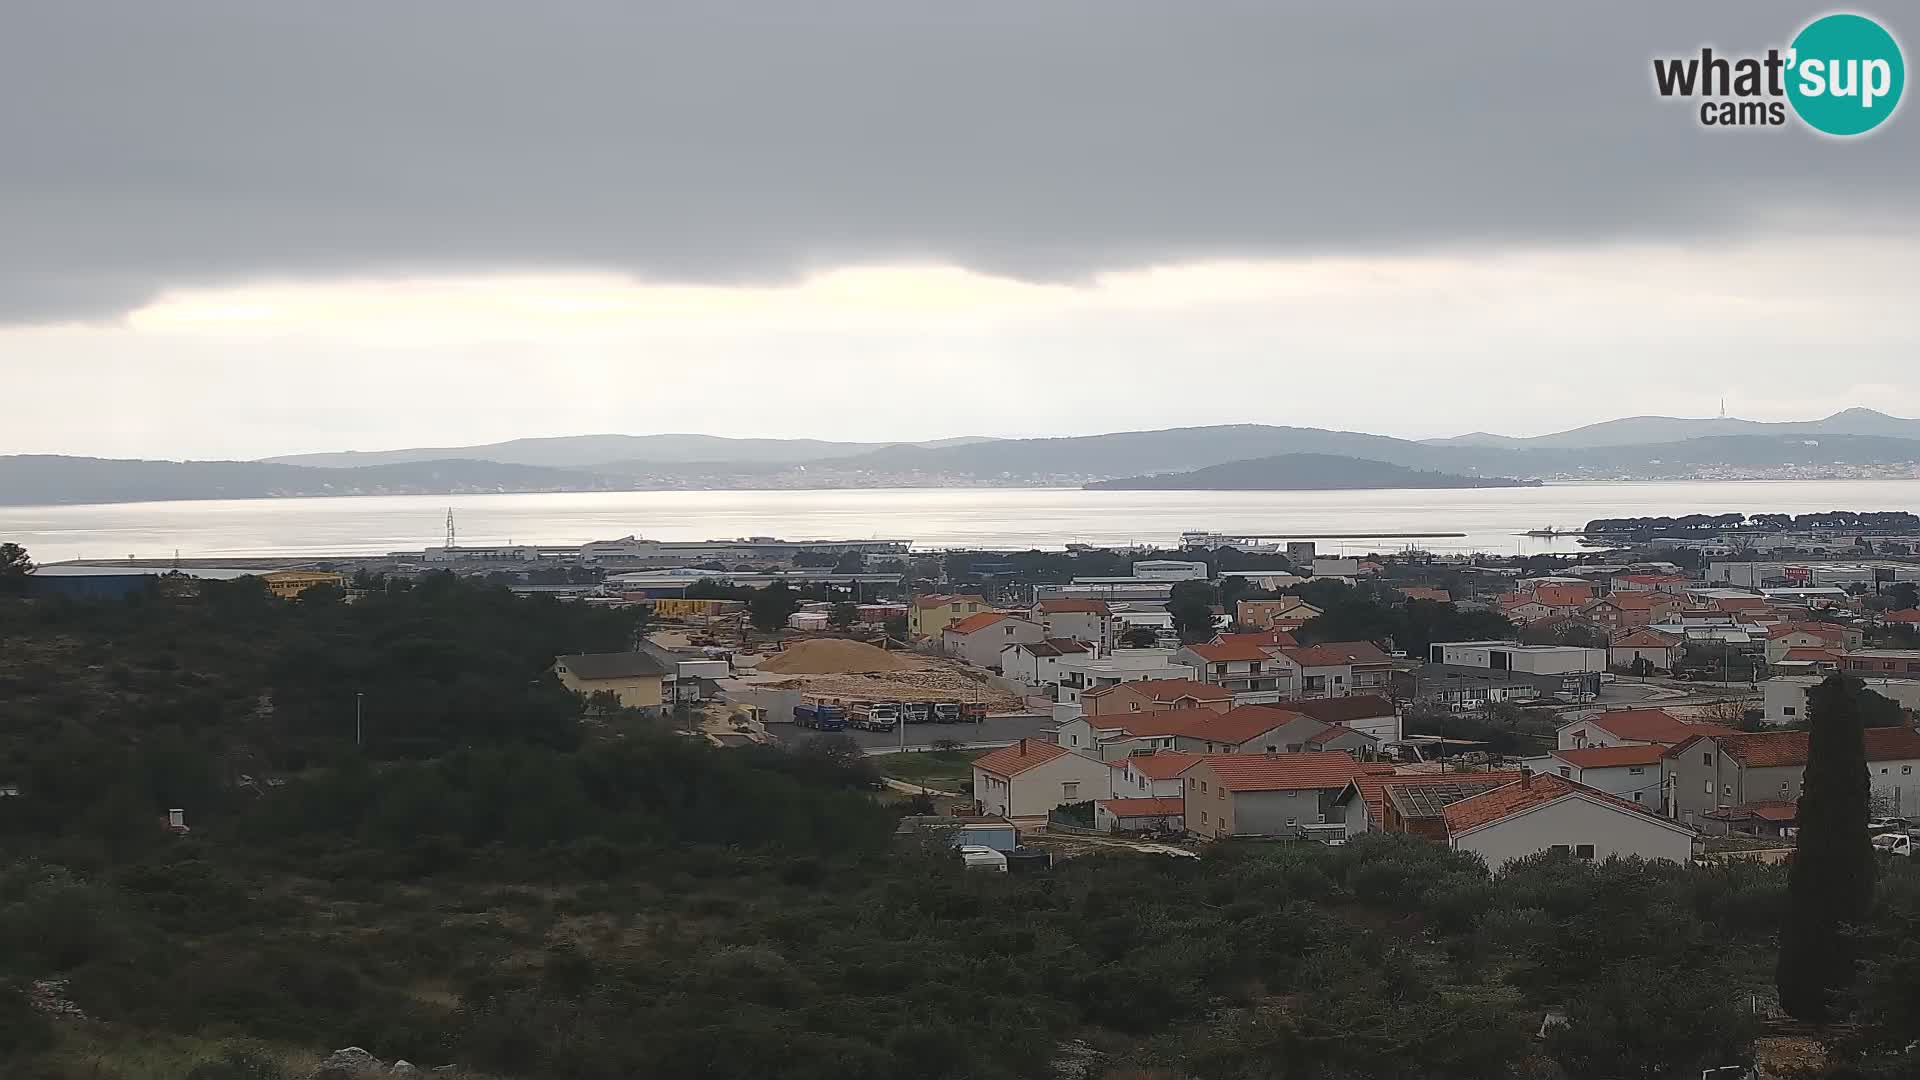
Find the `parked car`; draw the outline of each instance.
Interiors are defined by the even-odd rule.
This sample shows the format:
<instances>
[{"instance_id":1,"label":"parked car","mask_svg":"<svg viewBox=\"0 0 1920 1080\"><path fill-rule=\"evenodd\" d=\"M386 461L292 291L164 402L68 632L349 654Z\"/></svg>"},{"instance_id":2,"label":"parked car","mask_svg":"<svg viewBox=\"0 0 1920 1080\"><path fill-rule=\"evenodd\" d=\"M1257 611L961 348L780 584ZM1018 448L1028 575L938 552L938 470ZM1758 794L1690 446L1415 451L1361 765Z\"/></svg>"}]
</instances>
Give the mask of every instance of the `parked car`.
<instances>
[{"instance_id":1,"label":"parked car","mask_svg":"<svg viewBox=\"0 0 1920 1080\"><path fill-rule=\"evenodd\" d=\"M1901 857L1912 857L1914 837L1909 832L1890 832L1877 835L1872 838L1872 844L1876 851L1882 854Z\"/></svg>"}]
</instances>

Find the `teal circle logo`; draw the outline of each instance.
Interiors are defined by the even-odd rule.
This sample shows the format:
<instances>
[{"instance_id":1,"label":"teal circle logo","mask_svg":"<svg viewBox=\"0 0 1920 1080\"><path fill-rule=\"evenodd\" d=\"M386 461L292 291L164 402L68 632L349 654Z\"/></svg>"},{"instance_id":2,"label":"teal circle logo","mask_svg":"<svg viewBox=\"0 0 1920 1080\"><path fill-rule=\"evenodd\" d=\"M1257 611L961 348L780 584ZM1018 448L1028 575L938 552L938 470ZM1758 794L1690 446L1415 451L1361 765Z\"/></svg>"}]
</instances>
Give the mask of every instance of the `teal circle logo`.
<instances>
[{"instance_id":1,"label":"teal circle logo","mask_svg":"<svg viewBox=\"0 0 1920 1080\"><path fill-rule=\"evenodd\" d=\"M1787 95L1797 115L1812 128L1835 137L1865 134L1886 120L1897 108L1904 86L1904 61L1898 44L1889 32L1873 20L1858 14L1825 15L1804 27L1791 43Z\"/></svg>"}]
</instances>

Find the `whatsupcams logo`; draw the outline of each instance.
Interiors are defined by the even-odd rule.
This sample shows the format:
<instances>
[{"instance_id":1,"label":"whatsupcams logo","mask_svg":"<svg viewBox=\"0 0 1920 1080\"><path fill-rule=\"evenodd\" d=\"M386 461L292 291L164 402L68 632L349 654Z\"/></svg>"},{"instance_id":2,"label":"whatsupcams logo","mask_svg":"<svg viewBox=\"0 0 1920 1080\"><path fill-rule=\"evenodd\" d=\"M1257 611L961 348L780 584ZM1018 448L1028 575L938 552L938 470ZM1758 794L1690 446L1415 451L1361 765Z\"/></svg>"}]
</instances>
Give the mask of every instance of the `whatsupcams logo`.
<instances>
[{"instance_id":1,"label":"whatsupcams logo","mask_svg":"<svg viewBox=\"0 0 1920 1080\"><path fill-rule=\"evenodd\" d=\"M1785 126L1790 113L1815 130L1833 136L1856 136L1874 130L1895 113L1904 87L1904 63L1898 41L1875 20L1853 13L1825 15L1802 28L1786 49L1771 48L1762 56L1722 56L1705 46L1697 56L1653 59L1654 84L1661 98L1698 99L1698 123L1710 127Z\"/></svg>"}]
</instances>

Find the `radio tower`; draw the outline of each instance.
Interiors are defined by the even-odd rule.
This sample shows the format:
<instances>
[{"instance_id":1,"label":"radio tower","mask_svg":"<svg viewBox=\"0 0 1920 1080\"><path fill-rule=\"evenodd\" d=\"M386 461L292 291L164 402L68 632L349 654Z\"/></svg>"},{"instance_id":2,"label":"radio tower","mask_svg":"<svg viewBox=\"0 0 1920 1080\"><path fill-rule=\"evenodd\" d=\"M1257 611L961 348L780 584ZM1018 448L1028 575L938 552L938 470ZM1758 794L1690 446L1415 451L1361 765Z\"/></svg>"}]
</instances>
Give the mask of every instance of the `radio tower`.
<instances>
[{"instance_id":1,"label":"radio tower","mask_svg":"<svg viewBox=\"0 0 1920 1080\"><path fill-rule=\"evenodd\" d=\"M446 527L445 547L450 551L456 547L456 533L453 509L449 507L447 512Z\"/></svg>"}]
</instances>

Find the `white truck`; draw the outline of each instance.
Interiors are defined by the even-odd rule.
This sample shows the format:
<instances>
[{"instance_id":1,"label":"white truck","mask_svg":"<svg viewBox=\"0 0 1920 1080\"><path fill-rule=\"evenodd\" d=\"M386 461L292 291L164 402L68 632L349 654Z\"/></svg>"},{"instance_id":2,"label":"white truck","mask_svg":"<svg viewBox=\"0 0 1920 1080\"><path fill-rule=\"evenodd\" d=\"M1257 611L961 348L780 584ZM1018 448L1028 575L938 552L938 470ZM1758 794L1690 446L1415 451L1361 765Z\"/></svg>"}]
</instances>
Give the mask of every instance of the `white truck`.
<instances>
[{"instance_id":1,"label":"white truck","mask_svg":"<svg viewBox=\"0 0 1920 1080\"><path fill-rule=\"evenodd\" d=\"M851 725L856 730L883 732L893 731L900 721L900 707L897 703L887 702L858 702L853 705Z\"/></svg>"},{"instance_id":2,"label":"white truck","mask_svg":"<svg viewBox=\"0 0 1920 1080\"><path fill-rule=\"evenodd\" d=\"M1914 835L1910 832L1887 832L1874 836L1871 842L1876 851L1882 854L1900 857L1912 857L1914 847Z\"/></svg>"}]
</instances>

